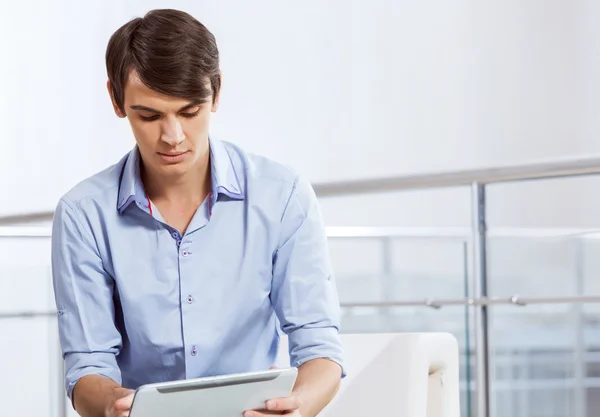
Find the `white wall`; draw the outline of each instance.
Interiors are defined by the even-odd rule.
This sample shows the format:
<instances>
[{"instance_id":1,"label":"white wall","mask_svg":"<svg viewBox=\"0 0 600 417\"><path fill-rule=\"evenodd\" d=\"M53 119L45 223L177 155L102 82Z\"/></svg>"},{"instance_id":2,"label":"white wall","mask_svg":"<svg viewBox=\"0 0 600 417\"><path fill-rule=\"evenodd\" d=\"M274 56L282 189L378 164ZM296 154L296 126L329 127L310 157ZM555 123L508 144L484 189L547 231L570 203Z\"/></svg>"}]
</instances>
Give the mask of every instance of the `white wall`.
<instances>
[{"instance_id":1,"label":"white wall","mask_svg":"<svg viewBox=\"0 0 600 417\"><path fill-rule=\"evenodd\" d=\"M252 1L105 1L96 3L68 1L50 3L32 0L11 3L0 16L0 29L2 62L0 75L5 81L0 99L1 144L0 183L3 194L0 215L52 209L58 197L76 182L119 159L133 144L127 122L114 118L105 89L104 49L111 33L127 20L154 7L179 7L191 12L214 31L220 47L225 78L222 106L214 121L213 134L292 165L315 181L452 169L600 152L598 109L599 100L600 5L590 0L566 1L550 0L475 2L342 1L312 2ZM451 199L427 195L379 217L388 223L462 223L464 203L451 192ZM358 217L347 211L347 218L324 205L330 224L346 224ZM524 194L516 191L505 203L518 204ZM353 204L362 211L372 206L371 200Z\"/></svg>"}]
</instances>

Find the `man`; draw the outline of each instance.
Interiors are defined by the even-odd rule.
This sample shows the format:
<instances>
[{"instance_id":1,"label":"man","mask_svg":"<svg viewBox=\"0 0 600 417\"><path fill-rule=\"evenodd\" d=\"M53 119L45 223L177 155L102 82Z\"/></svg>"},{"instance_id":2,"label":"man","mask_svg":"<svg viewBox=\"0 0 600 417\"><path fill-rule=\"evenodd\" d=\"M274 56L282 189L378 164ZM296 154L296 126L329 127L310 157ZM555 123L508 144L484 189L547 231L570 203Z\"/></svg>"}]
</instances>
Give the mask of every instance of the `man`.
<instances>
[{"instance_id":1,"label":"man","mask_svg":"<svg viewBox=\"0 0 600 417\"><path fill-rule=\"evenodd\" d=\"M66 367L66 391L81 416L126 416L132 403L132 390L145 383L268 369L274 363L279 342L278 327L289 336L291 365L300 368L292 396L267 402L268 409L290 415L308 417L316 415L332 399L343 375L339 337L339 306L318 205L310 185L291 170L268 159L247 153L231 144L208 136L211 112L217 111L221 81L218 51L213 35L188 13L172 10L155 10L122 26L111 36L106 53L109 92L117 117L128 118L137 144L119 163L78 184L59 201L53 226L52 249L53 278L62 348ZM259 411L248 410L244 415L261 416Z\"/></svg>"}]
</instances>

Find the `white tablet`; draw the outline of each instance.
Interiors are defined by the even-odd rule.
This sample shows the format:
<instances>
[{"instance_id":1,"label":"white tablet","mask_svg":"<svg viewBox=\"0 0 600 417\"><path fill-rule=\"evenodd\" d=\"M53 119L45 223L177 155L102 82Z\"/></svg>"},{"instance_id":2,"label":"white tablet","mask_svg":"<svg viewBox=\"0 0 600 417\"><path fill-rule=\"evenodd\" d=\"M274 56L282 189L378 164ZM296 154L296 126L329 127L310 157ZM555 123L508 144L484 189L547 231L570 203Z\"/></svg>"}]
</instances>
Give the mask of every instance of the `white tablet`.
<instances>
[{"instance_id":1,"label":"white tablet","mask_svg":"<svg viewBox=\"0 0 600 417\"><path fill-rule=\"evenodd\" d=\"M206 416L215 417L240 417L245 410L265 410L265 402L270 399L289 397L292 391L297 375L297 368L285 368L264 371L234 374L143 385L136 390L129 417L163 417L167 416L188 417Z\"/></svg>"}]
</instances>

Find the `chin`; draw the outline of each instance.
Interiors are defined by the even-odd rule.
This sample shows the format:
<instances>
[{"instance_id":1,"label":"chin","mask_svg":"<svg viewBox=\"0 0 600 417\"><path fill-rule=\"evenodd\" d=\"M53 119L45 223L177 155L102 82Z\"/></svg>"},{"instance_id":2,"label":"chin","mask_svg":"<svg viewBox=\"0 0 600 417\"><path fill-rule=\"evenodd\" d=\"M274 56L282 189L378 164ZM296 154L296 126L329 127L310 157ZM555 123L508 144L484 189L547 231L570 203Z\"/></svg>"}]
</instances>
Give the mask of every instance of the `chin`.
<instances>
[{"instance_id":1,"label":"chin","mask_svg":"<svg viewBox=\"0 0 600 417\"><path fill-rule=\"evenodd\" d=\"M179 176L185 174L189 169L189 168L188 164L182 163L178 164L162 165L159 170L159 171L162 175L169 176Z\"/></svg>"}]
</instances>

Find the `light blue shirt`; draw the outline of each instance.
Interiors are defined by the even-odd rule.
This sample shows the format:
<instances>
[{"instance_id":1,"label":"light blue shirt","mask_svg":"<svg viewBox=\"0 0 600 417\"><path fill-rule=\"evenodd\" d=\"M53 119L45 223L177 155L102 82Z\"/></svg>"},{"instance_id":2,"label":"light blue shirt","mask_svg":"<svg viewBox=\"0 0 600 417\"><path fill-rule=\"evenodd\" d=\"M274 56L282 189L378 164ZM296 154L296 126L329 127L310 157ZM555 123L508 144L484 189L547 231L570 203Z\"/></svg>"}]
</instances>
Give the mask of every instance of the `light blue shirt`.
<instances>
[{"instance_id":1,"label":"light blue shirt","mask_svg":"<svg viewBox=\"0 0 600 417\"><path fill-rule=\"evenodd\" d=\"M275 361L281 331L289 336L290 366L298 366L314 358L327 358L342 365L342 349L338 335L340 319L338 298L327 248L326 236L316 197L309 183L289 169L266 158L246 153L235 145L210 138L212 192L198 209L183 236L164 222L156 208L148 201L140 178L139 153L136 147L117 164L83 181L61 198L56 210L52 236L52 269L61 345L65 362L66 388L70 398L76 382L85 375L102 375L132 389L146 383L268 369Z\"/></svg>"}]
</instances>

